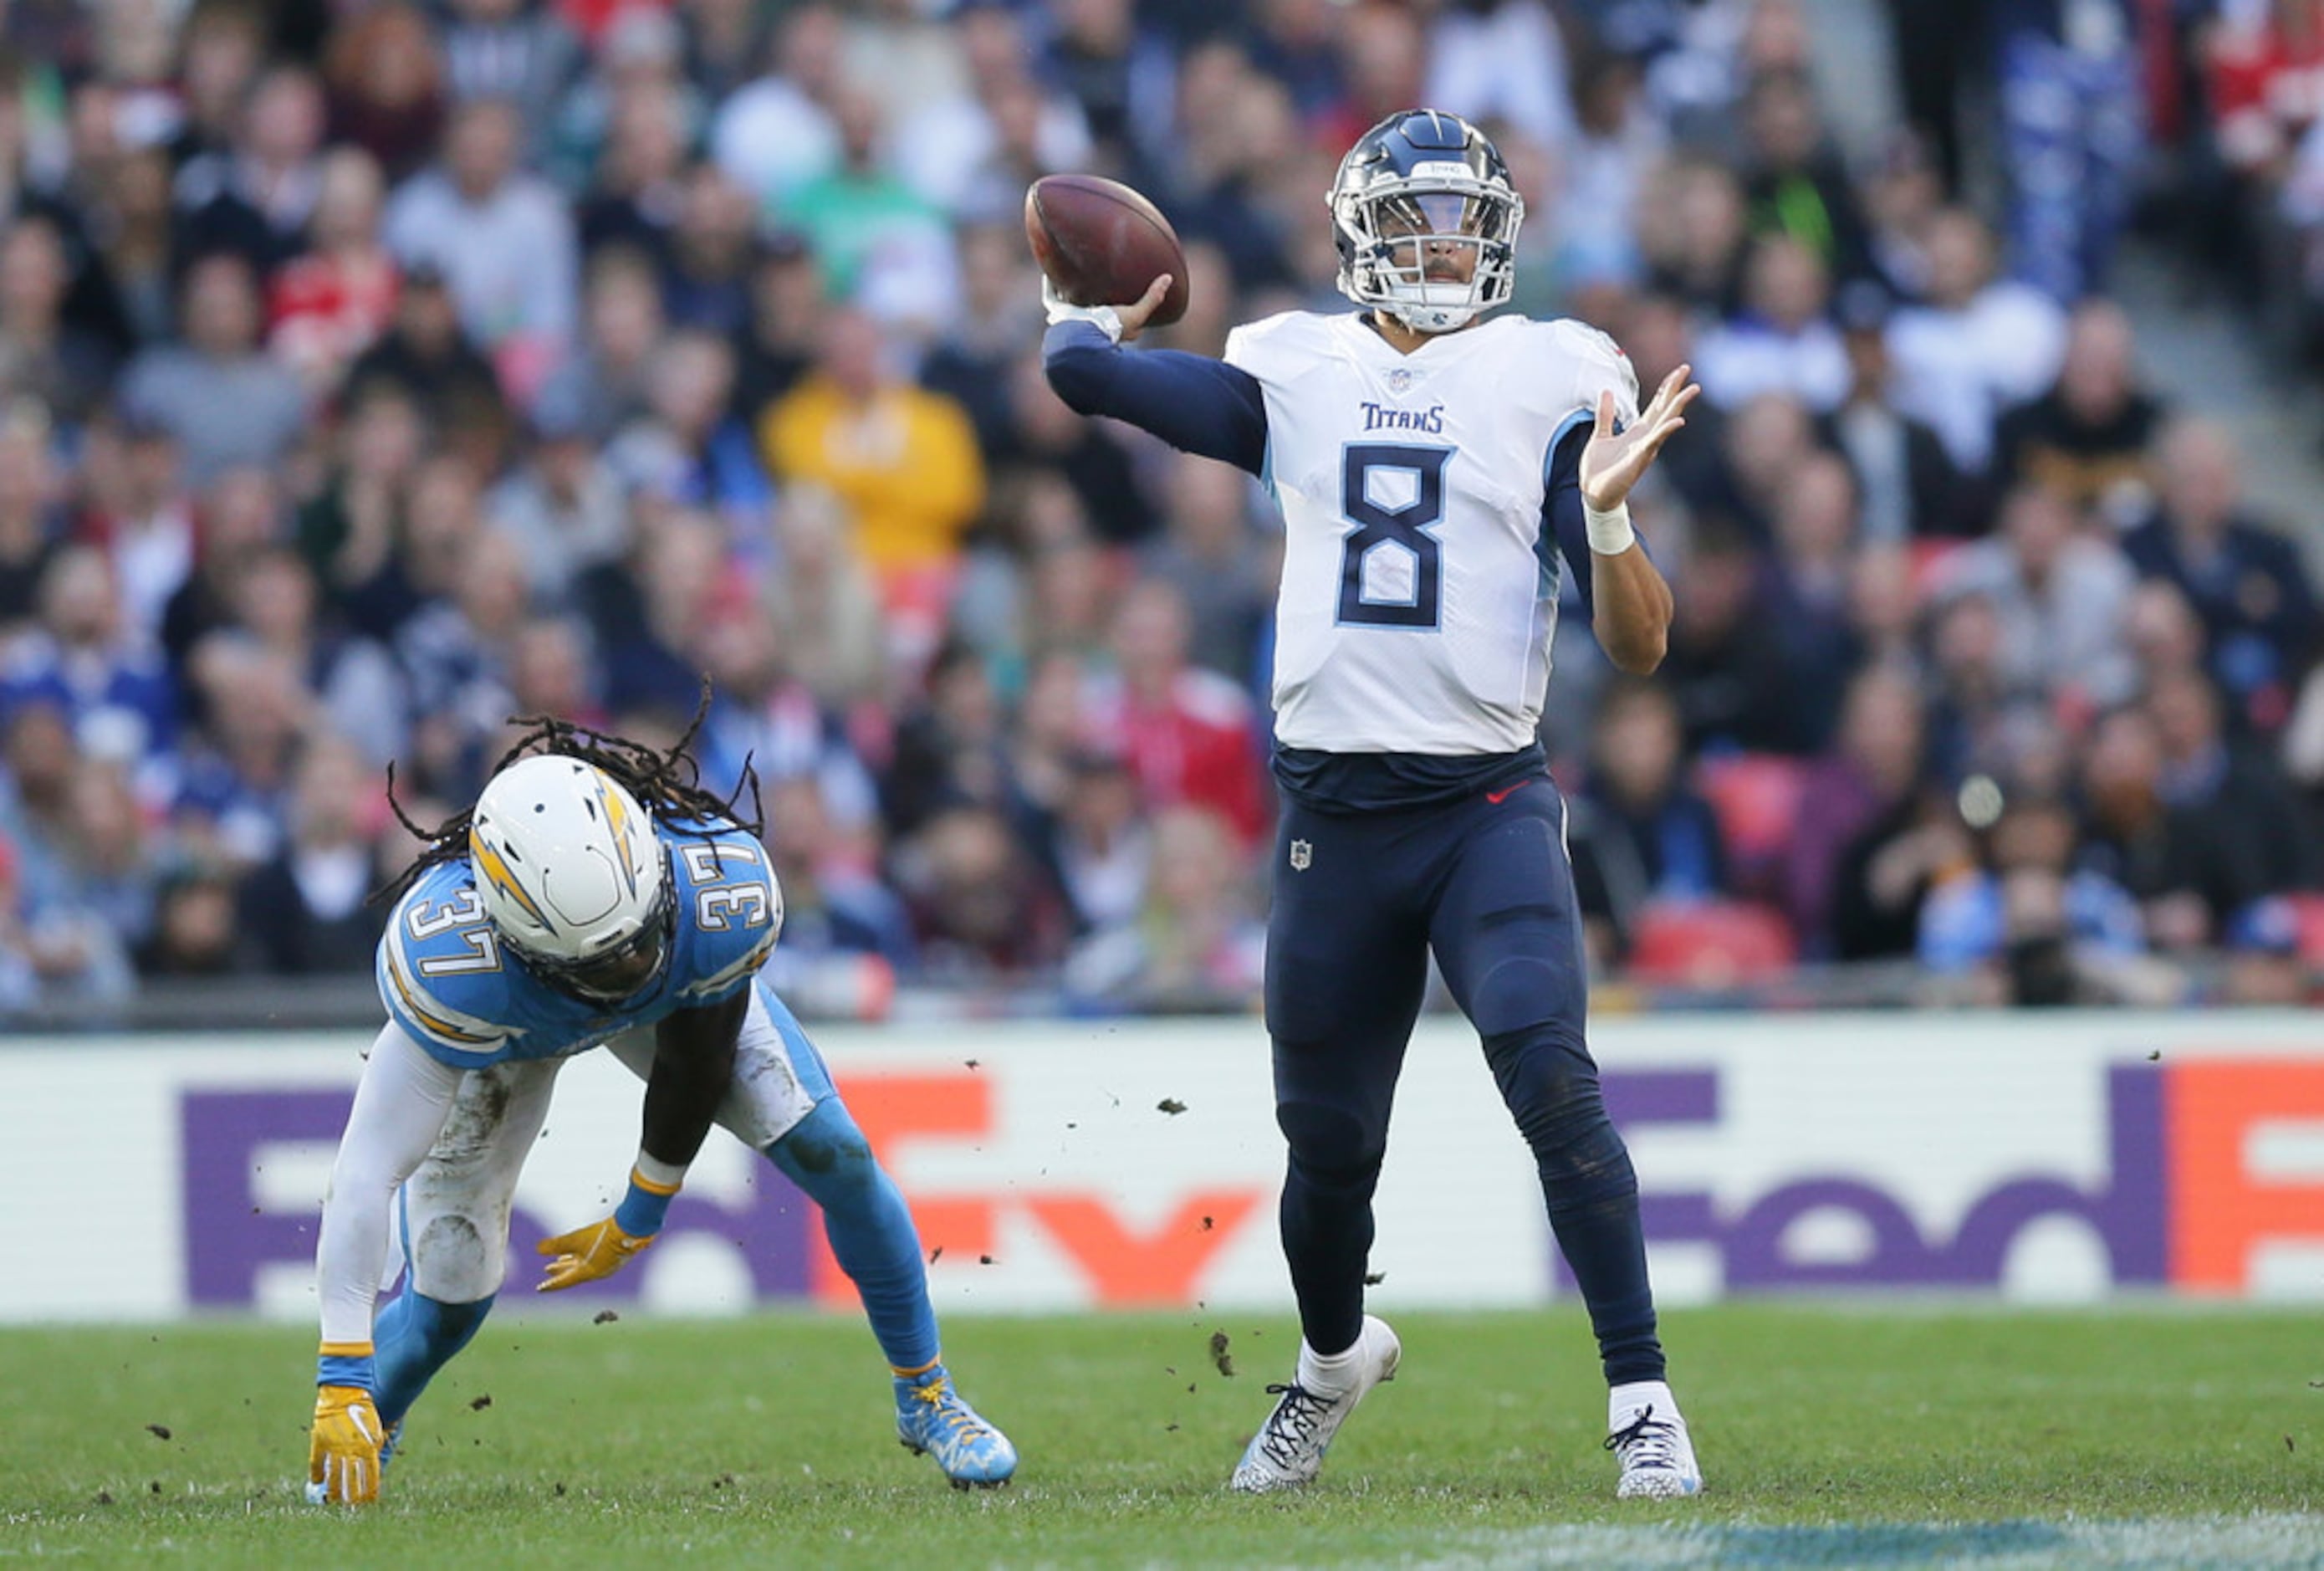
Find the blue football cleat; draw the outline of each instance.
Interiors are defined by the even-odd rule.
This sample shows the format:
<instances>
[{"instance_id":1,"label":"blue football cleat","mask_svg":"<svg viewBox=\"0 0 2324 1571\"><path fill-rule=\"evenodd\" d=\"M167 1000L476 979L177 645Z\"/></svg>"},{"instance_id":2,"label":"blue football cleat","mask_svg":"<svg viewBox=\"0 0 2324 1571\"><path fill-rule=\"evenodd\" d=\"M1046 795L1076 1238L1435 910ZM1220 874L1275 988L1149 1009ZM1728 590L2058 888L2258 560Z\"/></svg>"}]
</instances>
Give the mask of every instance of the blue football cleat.
<instances>
[{"instance_id":1,"label":"blue football cleat","mask_svg":"<svg viewBox=\"0 0 2324 1571\"><path fill-rule=\"evenodd\" d=\"M954 1488L993 1487L1008 1483L1016 1469L1017 1455L1010 1440L979 1416L955 1391L941 1363L919 1374L894 1379L899 1441L916 1455L932 1455Z\"/></svg>"}]
</instances>

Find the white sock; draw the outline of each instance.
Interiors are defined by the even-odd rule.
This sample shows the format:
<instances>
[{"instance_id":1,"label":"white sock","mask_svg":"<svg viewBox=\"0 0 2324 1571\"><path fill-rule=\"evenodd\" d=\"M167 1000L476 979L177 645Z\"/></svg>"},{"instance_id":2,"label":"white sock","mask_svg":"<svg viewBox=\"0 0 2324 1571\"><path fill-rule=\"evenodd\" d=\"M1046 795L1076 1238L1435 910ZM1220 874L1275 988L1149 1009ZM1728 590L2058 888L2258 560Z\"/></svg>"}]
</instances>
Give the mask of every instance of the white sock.
<instances>
[{"instance_id":1,"label":"white sock","mask_svg":"<svg viewBox=\"0 0 2324 1571\"><path fill-rule=\"evenodd\" d=\"M1679 1421L1678 1409L1668 1384L1661 1380L1624 1383L1611 1389L1609 1400L1609 1429L1618 1430L1635 1420L1642 1410L1651 1404L1656 1419Z\"/></svg>"},{"instance_id":2,"label":"white sock","mask_svg":"<svg viewBox=\"0 0 2324 1571\"><path fill-rule=\"evenodd\" d=\"M1360 1335L1347 1349L1332 1355L1319 1355L1302 1339L1296 1376L1296 1384L1318 1395L1335 1398L1347 1394L1358 1385L1362 1338Z\"/></svg>"}]
</instances>

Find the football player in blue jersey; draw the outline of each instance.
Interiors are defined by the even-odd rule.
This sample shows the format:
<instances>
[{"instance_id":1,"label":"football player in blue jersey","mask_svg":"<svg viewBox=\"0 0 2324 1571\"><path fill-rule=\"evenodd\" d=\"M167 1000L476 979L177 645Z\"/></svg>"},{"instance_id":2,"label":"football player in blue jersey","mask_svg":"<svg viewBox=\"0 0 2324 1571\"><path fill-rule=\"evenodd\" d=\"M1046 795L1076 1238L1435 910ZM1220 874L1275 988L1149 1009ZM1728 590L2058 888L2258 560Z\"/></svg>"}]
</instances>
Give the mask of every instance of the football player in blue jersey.
<instances>
[{"instance_id":1,"label":"football player in blue jersey","mask_svg":"<svg viewBox=\"0 0 2324 1571\"><path fill-rule=\"evenodd\" d=\"M891 1372L899 1439L935 1458L956 1487L1001 1484L1014 1473L1014 1447L957 1395L944 1365L918 1236L905 1203L838 1096L816 1049L758 974L781 929L781 896L755 829L697 784L681 747L666 753L553 721L541 723L503 761L472 809L442 826L404 876L376 966L389 1020L371 1049L334 1167L317 1250L321 1341L309 1497L349 1504L374 1501L407 1413L433 1375L475 1335L503 1283L513 1191L566 1058L602 1044L645 1080L641 1142L625 1197L610 1216L544 1243L546 1292L608 1276L652 1243L714 1120L758 1150L821 1208L834 1257L855 1284ZM374 1315L394 1227L403 1242L404 1290Z\"/></svg>"},{"instance_id":2,"label":"football player in blue jersey","mask_svg":"<svg viewBox=\"0 0 2324 1571\"><path fill-rule=\"evenodd\" d=\"M1279 1224L1304 1334L1296 1372L1231 1477L1234 1489L1259 1492L1307 1483L1344 1418L1401 1357L1392 1330L1364 1312L1364 1278L1393 1093L1434 954L1536 1159L1551 1225L1586 1303L1601 1354L1621 1496L1689 1495L1702 1482L1688 1432L1665 1381L1631 1160L1606 1113L1584 1036L1585 966L1560 801L1536 735L1565 575L1609 659L1627 671L1652 671L1665 653L1672 596L1633 531L1626 500L1697 394L1681 366L1640 410L1635 371L1609 337L1580 322L1487 314L1509 299L1523 205L1491 141L1455 116L1419 109L1389 116L1352 146L1328 196L1351 313L1289 312L1234 329L1222 358L1125 348L1164 297L1166 277L1134 302L1084 309L1048 294L1047 376L1069 406L1139 425L1179 448L1233 463L1263 481L1283 513L1286 543L1276 629L1274 771L1285 799L1275 855L1265 991L1278 1123L1289 1148Z\"/></svg>"}]
</instances>

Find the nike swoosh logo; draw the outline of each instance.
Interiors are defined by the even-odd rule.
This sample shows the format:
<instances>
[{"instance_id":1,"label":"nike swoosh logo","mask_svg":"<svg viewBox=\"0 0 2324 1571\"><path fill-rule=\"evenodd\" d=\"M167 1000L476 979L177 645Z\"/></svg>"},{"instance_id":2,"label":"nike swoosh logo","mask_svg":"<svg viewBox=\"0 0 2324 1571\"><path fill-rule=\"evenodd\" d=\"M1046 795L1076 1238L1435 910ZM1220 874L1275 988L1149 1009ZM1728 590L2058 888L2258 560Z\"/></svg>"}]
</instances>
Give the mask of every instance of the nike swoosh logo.
<instances>
[{"instance_id":1,"label":"nike swoosh logo","mask_svg":"<svg viewBox=\"0 0 2324 1571\"><path fill-rule=\"evenodd\" d=\"M1487 801L1493 805L1499 805L1517 791L1522 790L1530 781L1521 781L1498 790L1485 792Z\"/></svg>"}]
</instances>

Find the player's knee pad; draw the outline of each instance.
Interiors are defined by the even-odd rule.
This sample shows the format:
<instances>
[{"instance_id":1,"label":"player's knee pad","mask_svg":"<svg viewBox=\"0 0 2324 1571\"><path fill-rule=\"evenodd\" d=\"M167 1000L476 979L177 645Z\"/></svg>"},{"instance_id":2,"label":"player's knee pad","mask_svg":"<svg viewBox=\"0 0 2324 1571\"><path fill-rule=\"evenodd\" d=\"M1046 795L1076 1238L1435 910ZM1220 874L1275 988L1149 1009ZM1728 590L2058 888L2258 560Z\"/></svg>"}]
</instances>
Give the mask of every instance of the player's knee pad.
<instances>
[{"instance_id":1,"label":"player's knee pad","mask_svg":"<svg viewBox=\"0 0 2324 1571\"><path fill-rule=\"evenodd\" d=\"M409 1279L412 1289L434 1301L449 1304L488 1303L500 1288L506 1271L507 1216L503 1210L495 1224L456 1211L429 1215L409 1242Z\"/></svg>"},{"instance_id":2,"label":"player's knee pad","mask_svg":"<svg viewBox=\"0 0 2324 1571\"><path fill-rule=\"evenodd\" d=\"M1385 1153L1385 1131L1370 1128L1368 1122L1346 1108L1309 1100L1279 1103L1276 1120L1288 1144L1291 1169L1302 1182L1315 1189L1369 1195L1378 1178Z\"/></svg>"},{"instance_id":3,"label":"player's knee pad","mask_svg":"<svg viewBox=\"0 0 2324 1571\"><path fill-rule=\"evenodd\" d=\"M1489 966L1477 980L1468 1002L1468 1014L1482 1037L1489 1041L1538 1030L1554 1031L1568 1029L1562 1022L1568 1017L1579 1019L1584 986L1579 973L1529 952L1507 956Z\"/></svg>"}]
</instances>

